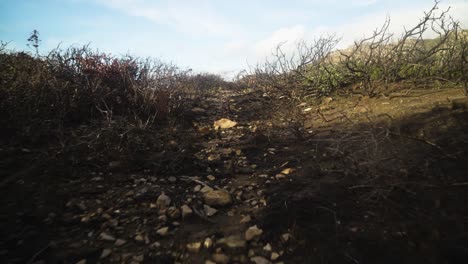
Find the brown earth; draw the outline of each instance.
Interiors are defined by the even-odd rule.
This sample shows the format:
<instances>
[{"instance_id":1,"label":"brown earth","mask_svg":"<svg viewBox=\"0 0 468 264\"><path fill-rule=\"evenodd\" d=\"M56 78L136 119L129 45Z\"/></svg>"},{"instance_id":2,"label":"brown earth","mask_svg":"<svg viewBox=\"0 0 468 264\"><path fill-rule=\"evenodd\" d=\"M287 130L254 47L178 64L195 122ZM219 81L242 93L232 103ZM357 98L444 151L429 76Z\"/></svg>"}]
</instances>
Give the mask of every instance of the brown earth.
<instances>
[{"instance_id":1,"label":"brown earth","mask_svg":"<svg viewBox=\"0 0 468 264\"><path fill-rule=\"evenodd\" d=\"M106 166L93 166L93 162L71 164L60 159L52 159L48 150L6 143L0 150L0 197L2 205L0 213L0 261L5 263L205 263L209 260L219 263L448 263L464 263L468 257L467 207L468 197L468 154L468 100L460 87L439 89L402 89L377 98L355 95L346 98L336 95L316 104L309 102L302 106L307 114L305 137L300 141L293 137L280 120L265 107L271 103L271 98L255 92L241 93L222 91L201 103L192 128L157 134L148 144L149 149L138 168L113 161ZM230 204L206 206L201 189L207 187L227 191L232 199ZM228 118L238 123L235 127L215 131L211 126L221 118ZM190 206L192 213L182 218L180 210L183 205ZM164 195L171 199L167 207L162 206ZM147 163L159 165L154 169L148 169ZM189 137L194 143L186 143ZM159 150L162 143L165 152Z\"/></svg>"}]
</instances>

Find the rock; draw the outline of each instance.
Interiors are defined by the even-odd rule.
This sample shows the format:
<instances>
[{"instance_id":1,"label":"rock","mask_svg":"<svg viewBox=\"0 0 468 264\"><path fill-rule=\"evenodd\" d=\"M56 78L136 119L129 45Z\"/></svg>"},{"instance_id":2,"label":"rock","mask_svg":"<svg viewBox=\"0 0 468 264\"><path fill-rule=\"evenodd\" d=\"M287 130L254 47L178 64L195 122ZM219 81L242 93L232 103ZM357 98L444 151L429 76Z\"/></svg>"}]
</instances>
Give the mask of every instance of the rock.
<instances>
[{"instance_id":1,"label":"rock","mask_svg":"<svg viewBox=\"0 0 468 264\"><path fill-rule=\"evenodd\" d=\"M226 237L220 239L215 243L218 245L224 245L229 248L232 249L238 249L245 248L246 246L246 241L242 239L239 235L234 235Z\"/></svg>"},{"instance_id":2,"label":"rock","mask_svg":"<svg viewBox=\"0 0 468 264\"><path fill-rule=\"evenodd\" d=\"M205 239L203 244L206 249L207 249L211 248L213 244L213 240L210 238L208 237Z\"/></svg>"},{"instance_id":3,"label":"rock","mask_svg":"<svg viewBox=\"0 0 468 264\"><path fill-rule=\"evenodd\" d=\"M193 213L193 210L187 205L182 205L181 208L182 213L182 217L185 218L189 216Z\"/></svg>"},{"instance_id":4,"label":"rock","mask_svg":"<svg viewBox=\"0 0 468 264\"><path fill-rule=\"evenodd\" d=\"M144 261L144 255L136 255L131 258L136 262L140 263Z\"/></svg>"},{"instance_id":5,"label":"rock","mask_svg":"<svg viewBox=\"0 0 468 264\"><path fill-rule=\"evenodd\" d=\"M214 181L216 179L215 176L212 175L208 175L207 178L209 181Z\"/></svg>"},{"instance_id":6,"label":"rock","mask_svg":"<svg viewBox=\"0 0 468 264\"><path fill-rule=\"evenodd\" d=\"M164 192L157 198L156 205L160 208L165 208L169 206L171 202L171 200L169 196L167 196Z\"/></svg>"},{"instance_id":7,"label":"rock","mask_svg":"<svg viewBox=\"0 0 468 264\"><path fill-rule=\"evenodd\" d=\"M242 224L247 223L251 221L251 216L249 215L245 216L240 220L241 225Z\"/></svg>"},{"instance_id":8,"label":"rock","mask_svg":"<svg viewBox=\"0 0 468 264\"><path fill-rule=\"evenodd\" d=\"M249 259L256 264L271 264L271 262L267 259L263 257L259 256L256 256Z\"/></svg>"},{"instance_id":9,"label":"rock","mask_svg":"<svg viewBox=\"0 0 468 264\"><path fill-rule=\"evenodd\" d=\"M200 242L192 242L194 243L190 243L186 245L187 250L192 253L198 253L200 250L202 243Z\"/></svg>"},{"instance_id":10,"label":"rock","mask_svg":"<svg viewBox=\"0 0 468 264\"><path fill-rule=\"evenodd\" d=\"M208 192L204 193L204 200L207 205L214 206L224 206L230 204L232 201L230 194L226 191L222 190L213 190Z\"/></svg>"},{"instance_id":11,"label":"rock","mask_svg":"<svg viewBox=\"0 0 468 264\"><path fill-rule=\"evenodd\" d=\"M275 178L278 180L286 178L286 175L284 174L278 173L280 174L276 174Z\"/></svg>"},{"instance_id":12,"label":"rock","mask_svg":"<svg viewBox=\"0 0 468 264\"><path fill-rule=\"evenodd\" d=\"M198 114L202 114L206 112L206 110L202 108L198 107L195 107L191 109L191 112Z\"/></svg>"},{"instance_id":13,"label":"rock","mask_svg":"<svg viewBox=\"0 0 468 264\"><path fill-rule=\"evenodd\" d=\"M169 182L174 183L177 181L177 178L173 176L170 176L168 179Z\"/></svg>"},{"instance_id":14,"label":"rock","mask_svg":"<svg viewBox=\"0 0 468 264\"><path fill-rule=\"evenodd\" d=\"M169 227L163 227L159 229L155 232L159 235L162 236L167 236L169 231Z\"/></svg>"},{"instance_id":15,"label":"rock","mask_svg":"<svg viewBox=\"0 0 468 264\"><path fill-rule=\"evenodd\" d=\"M214 122L214 126L215 130L222 129L226 129L231 128L237 125L237 122L230 120L226 118L222 118Z\"/></svg>"},{"instance_id":16,"label":"rock","mask_svg":"<svg viewBox=\"0 0 468 264\"><path fill-rule=\"evenodd\" d=\"M263 230L258 228L257 225L255 225L250 227L249 227L245 233L245 238L248 242L256 237L260 236L263 232Z\"/></svg>"},{"instance_id":17,"label":"rock","mask_svg":"<svg viewBox=\"0 0 468 264\"><path fill-rule=\"evenodd\" d=\"M112 251L111 249L107 249L107 248L103 250L100 256L101 259L108 257L112 252Z\"/></svg>"},{"instance_id":18,"label":"rock","mask_svg":"<svg viewBox=\"0 0 468 264\"><path fill-rule=\"evenodd\" d=\"M201 185L196 185L193 190L195 192L199 192L201 189L202 188Z\"/></svg>"},{"instance_id":19,"label":"rock","mask_svg":"<svg viewBox=\"0 0 468 264\"><path fill-rule=\"evenodd\" d=\"M212 188L208 186L204 186L200 191L200 192L205 193L213 191L213 188Z\"/></svg>"},{"instance_id":20,"label":"rock","mask_svg":"<svg viewBox=\"0 0 468 264\"><path fill-rule=\"evenodd\" d=\"M283 233L281 237L283 241L284 242L290 241L289 240L291 237L292 236L288 233L284 233L284 235Z\"/></svg>"},{"instance_id":21,"label":"rock","mask_svg":"<svg viewBox=\"0 0 468 264\"><path fill-rule=\"evenodd\" d=\"M119 247L125 244L126 244L127 241L122 239L117 239L114 244L115 246Z\"/></svg>"},{"instance_id":22,"label":"rock","mask_svg":"<svg viewBox=\"0 0 468 264\"><path fill-rule=\"evenodd\" d=\"M220 253L216 253L212 255L212 258L216 263L221 264L228 264L230 259L227 255Z\"/></svg>"},{"instance_id":23,"label":"rock","mask_svg":"<svg viewBox=\"0 0 468 264\"><path fill-rule=\"evenodd\" d=\"M181 212L178 208L174 207L169 207L166 212L169 217L173 219L177 219L181 216Z\"/></svg>"},{"instance_id":24,"label":"rock","mask_svg":"<svg viewBox=\"0 0 468 264\"><path fill-rule=\"evenodd\" d=\"M218 154L210 154L207 158L207 160L211 162L214 161L219 161L221 158L222 157Z\"/></svg>"},{"instance_id":25,"label":"rock","mask_svg":"<svg viewBox=\"0 0 468 264\"><path fill-rule=\"evenodd\" d=\"M272 247L270 243L268 243L263 247L263 251L264 250L268 252L272 251Z\"/></svg>"},{"instance_id":26,"label":"rock","mask_svg":"<svg viewBox=\"0 0 468 264\"><path fill-rule=\"evenodd\" d=\"M295 171L293 168L286 168L282 170L281 173L281 174L288 175Z\"/></svg>"},{"instance_id":27,"label":"rock","mask_svg":"<svg viewBox=\"0 0 468 264\"><path fill-rule=\"evenodd\" d=\"M144 237L140 234L139 234L135 236L135 241L141 242L144 241Z\"/></svg>"},{"instance_id":28,"label":"rock","mask_svg":"<svg viewBox=\"0 0 468 264\"><path fill-rule=\"evenodd\" d=\"M115 239L115 237L104 232L102 232L99 237L101 240L110 241L114 241Z\"/></svg>"},{"instance_id":29,"label":"rock","mask_svg":"<svg viewBox=\"0 0 468 264\"><path fill-rule=\"evenodd\" d=\"M217 210L216 209L211 207L207 205L203 205L204 211L206 216L212 216L217 213Z\"/></svg>"},{"instance_id":30,"label":"rock","mask_svg":"<svg viewBox=\"0 0 468 264\"><path fill-rule=\"evenodd\" d=\"M272 261L276 261L280 256L277 252L272 252L270 258Z\"/></svg>"}]
</instances>

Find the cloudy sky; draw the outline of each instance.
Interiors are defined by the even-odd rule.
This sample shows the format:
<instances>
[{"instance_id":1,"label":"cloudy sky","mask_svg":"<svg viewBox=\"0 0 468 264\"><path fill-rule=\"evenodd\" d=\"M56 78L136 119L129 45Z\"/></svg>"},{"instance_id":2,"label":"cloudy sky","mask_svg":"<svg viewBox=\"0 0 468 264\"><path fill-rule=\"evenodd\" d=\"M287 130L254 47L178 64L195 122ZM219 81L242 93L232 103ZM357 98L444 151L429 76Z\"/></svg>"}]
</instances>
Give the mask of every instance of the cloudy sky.
<instances>
[{"instance_id":1,"label":"cloudy sky","mask_svg":"<svg viewBox=\"0 0 468 264\"><path fill-rule=\"evenodd\" d=\"M390 16L392 20L392 30L399 33L404 25L411 25L418 21L425 10L429 10L435 2L431 0L271 0L198 0L194 1L174 0L0 0L0 41L11 41L10 47L18 50L26 49L27 38L32 29L37 29L40 33L42 51L50 50L60 44L65 46L91 43L91 47L114 54L131 54L145 57L149 56L176 63L185 68L192 68L196 71L209 71L229 76L238 71L265 59L277 44L283 42L291 46L299 39L311 40L321 35L334 33L342 39L340 46L345 47L354 40L370 33L385 20L386 16ZM450 14L468 28L468 0L441 0L440 9L451 7Z\"/></svg>"}]
</instances>

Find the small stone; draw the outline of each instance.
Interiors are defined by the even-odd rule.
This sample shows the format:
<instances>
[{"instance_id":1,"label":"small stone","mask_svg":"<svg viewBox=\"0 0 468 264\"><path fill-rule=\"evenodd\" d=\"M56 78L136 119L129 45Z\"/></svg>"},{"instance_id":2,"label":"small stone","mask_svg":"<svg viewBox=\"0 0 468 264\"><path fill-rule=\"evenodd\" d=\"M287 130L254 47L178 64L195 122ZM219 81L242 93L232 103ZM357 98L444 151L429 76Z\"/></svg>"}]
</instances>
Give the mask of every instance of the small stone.
<instances>
[{"instance_id":1,"label":"small stone","mask_svg":"<svg viewBox=\"0 0 468 264\"><path fill-rule=\"evenodd\" d=\"M177 178L173 176L170 176L168 179L169 182L174 183L177 181Z\"/></svg>"},{"instance_id":2,"label":"small stone","mask_svg":"<svg viewBox=\"0 0 468 264\"><path fill-rule=\"evenodd\" d=\"M171 201L170 197L168 196L163 192L157 199L156 204L159 208L165 208L170 205Z\"/></svg>"},{"instance_id":3,"label":"small stone","mask_svg":"<svg viewBox=\"0 0 468 264\"><path fill-rule=\"evenodd\" d=\"M215 243L218 245L224 245L228 247L228 248L235 249L245 248L246 246L246 241L241 238L241 237L236 235L232 235L232 236L225 237L220 239Z\"/></svg>"},{"instance_id":4,"label":"small stone","mask_svg":"<svg viewBox=\"0 0 468 264\"><path fill-rule=\"evenodd\" d=\"M271 255L270 259L273 261L275 261L281 256L276 252L272 252Z\"/></svg>"},{"instance_id":5,"label":"small stone","mask_svg":"<svg viewBox=\"0 0 468 264\"><path fill-rule=\"evenodd\" d=\"M250 227L249 227L245 233L245 237L248 242L256 237L260 236L263 232L263 230L258 228L257 225L255 225Z\"/></svg>"},{"instance_id":6,"label":"small stone","mask_svg":"<svg viewBox=\"0 0 468 264\"><path fill-rule=\"evenodd\" d=\"M202 189L201 185L196 185L193 190L194 192L198 192Z\"/></svg>"},{"instance_id":7,"label":"small stone","mask_svg":"<svg viewBox=\"0 0 468 264\"><path fill-rule=\"evenodd\" d=\"M259 256L256 256L249 259L256 264L271 264L271 262L267 259L263 257Z\"/></svg>"},{"instance_id":8,"label":"small stone","mask_svg":"<svg viewBox=\"0 0 468 264\"><path fill-rule=\"evenodd\" d=\"M293 171L294 173L294 169L292 168L286 168L282 170L281 173L281 174L288 175L292 173Z\"/></svg>"},{"instance_id":9,"label":"small stone","mask_svg":"<svg viewBox=\"0 0 468 264\"><path fill-rule=\"evenodd\" d=\"M207 249L211 248L213 244L213 240L210 238L208 237L205 239L203 244L206 249Z\"/></svg>"},{"instance_id":10,"label":"small stone","mask_svg":"<svg viewBox=\"0 0 468 264\"><path fill-rule=\"evenodd\" d=\"M205 193L213 191L213 189L212 188L208 186L203 186L205 187L201 188L200 192Z\"/></svg>"},{"instance_id":11,"label":"small stone","mask_svg":"<svg viewBox=\"0 0 468 264\"><path fill-rule=\"evenodd\" d=\"M155 232L159 235L162 236L167 236L169 229L169 227L163 227L159 229Z\"/></svg>"},{"instance_id":12,"label":"small stone","mask_svg":"<svg viewBox=\"0 0 468 264\"><path fill-rule=\"evenodd\" d=\"M173 219L178 219L181 215L181 213L179 209L175 207L169 207L166 212L169 217Z\"/></svg>"},{"instance_id":13,"label":"small stone","mask_svg":"<svg viewBox=\"0 0 468 264\"><path fill-rule=\"evenodd\" d=\"M110 170L111 168L111 170L118 169L120 166L121 168L121 162L119 161L111 161L108 166Z\"/></svg>"},{"instance_id":14,"label":"small stone","mask_svg":"<svg viewBox=\"0 0 468 264\"><path fill-rule=\"evenodd\" d=\"M99 237L100 237L101 240L110 241L114 241L115 239L115 237L104 232L102 232Z\"/></svg>"},{"instance_id":15,"label":"small stone","mask_svg":"<svg viewBox=\"0 0 468 264\"><path fill-rule=\"evenodd\" d=\"M255 256L255 251L253 249L249 249L248 253L248 257L252 257Z\"/></svg>"},{"instance_id":16,"label":"small stone","mask_svg":"<svg viewBox=\"0 0 468 264\"><path fill-rule=\"evenodd\" d=\"M167 222L167 220L168 220L166 215L164 213L162 216L161 214L158 218L159 221L165 223L163 222Z\"/></svg>"},{"instance_id":17,"label":"small stone","mask_svg":"<svg viewBox=\"0 0 468 264\"><path fill-rule=\"evenodd\" d=\"M186 245L187 250L192 253L198 253L200 250L202 243L200 242L192 242L194 243L190 243Z\"/></svg>"},{"instance_id":18,"label":"small stone","mask_svg":"<svg viewBox=\"0 0 468 264\"><path fill-rule=\"evenodd\" d=\"M268 178L268 175L266 174L261 174L259 175L258 176L258 177L263 178Z\"/></svg>"},{"instance_id":19,"label":"small stone","mask_svg":"<svg viewBox=\"0 0 468 264\"><path fill-rule=\"evenodd\" d=\"M107 249L107 248L103 250L100 256L101 259L108 257L112 252L112 251L111 249Z\"/></svg>"},{"instance_id":20,"label":"small stone","mask_svg":"<svg viewBox=\"0 0 468 264\"><path fill-rule=\"evenodd\" d=\"M230 120L226 118L223 118L216 121L215 121L213 125L215 130L222 129L226 129L231 128L237 125L237 122Z\"/></svg>"},{"instance_id":21,"label":"small stone","mask_svg":"<svg viewBox=\"0 0 468 264\"><path fill-rule=\"evenodd\" d=\"M289 240L291 237L292 236L288 233L283 233L281 237L284 242L290 241Z\"/></svg>"},{"instance_id":22,"label":"small stone","mask_svg":"<svg viewBox=\"0 0 468 264\"><path fill-rule=\"evenodd\" d=\"M263 248L263 250L268 251L268 252L272 251L272 247L270 243L267 243Z\"/></svg>"},{"instance_id":23,"label":"small stone","mask_svg":"<svg viewBox=\"0 0 468 264\"><path fill-rule=\"evenodd\" d=\"M193 213L193 210L187 205L182 205L181 208L182 213L182 217L185 218L189 216Z\"/></svg>"},{"instance_id":24,"label":"small stone","mask_svg":"<svg viewBox=\"0 0 468 264\"><path fill-rule=\"evenodd\" d=\"M275 178L278 180L286 178L286 175L284 174L278 173L280 174L276 174Z\"/></svg>"},{"instance_id":25,"label":"small stone","mask_svg":"<svg viewBox=\"0 0 468 264\"><path fill-rule=\"evenodd\" d=\"M126 244L127 241L122 239L117 239L114 244L115 246L119 247L125 244Z\"/></svg>"},{"instance_id":26,"label":"small stone","mask_svg":"<svg viewBox=\"0 0 468 264\"><path fill-rule=\"evenodd\" d=\"M232 201L230 194L226 191L222 190L213 190L208 192L204 193L204 199L205 203L211 206L224 206L230 204Z\"/></svg>"},{"instance_id":27,"label":"small stone","mask_svg":"<svg viewBox=\"0 0 468 264\"><path fill-rule=\"evenodd\" d=\"M247 223L251 221L251 216L249 215L245 216L240 220L241 225L242 224Z\"/></svg>"},{"instance_id":28,"label":"small stone","mask_svg":"<svg viewBox=\"0 0 468 264\"><path fill-rule=\"evenodd\" d=\"M207 178L208 180L213 181L216 179L215 176L211 175L208 175Z\"/></svg>"},{"instance_id":29,"label":"small stone","mask_svg":"<svg viewBox=\"0 0 468 264\"><path fill-rule=\"evenodd\" d=\"M229 263L230 258L226 255L221 253L216 253L212 255L212 258L216 263L221 264L225 264Z\"/></svg>"},{"instance_id":30,"label":"small stone","mask_svg":"<svg viewBox=\"0 0 468 264\"><path fill-rule=\"evenodd\" d=\"M217 213L217 210L216 209L211 207L207 205L203 205L204 211L206 216L212 216Z\"/></svg>"},{"instance_id":31,"label":"small stone","mask_svg":"<svg viewBox=\"0 0 468 264\"><path fill-rule=\"evenodd\" d=\"M135 241L141 242L144 241L144 237L140 234L139 234L135 236Z\"/></svg>"},{"instance_id":32,"label":"small stone","mask_svg":"<svg viewBox=\"0 0 468 264\"><path fill-rule=\"evenodd\" d=\"M136 262L140 263L144 261L144 255L135 255L134 257L133 255L133 260Z\"/></svg>"}]
</instances>

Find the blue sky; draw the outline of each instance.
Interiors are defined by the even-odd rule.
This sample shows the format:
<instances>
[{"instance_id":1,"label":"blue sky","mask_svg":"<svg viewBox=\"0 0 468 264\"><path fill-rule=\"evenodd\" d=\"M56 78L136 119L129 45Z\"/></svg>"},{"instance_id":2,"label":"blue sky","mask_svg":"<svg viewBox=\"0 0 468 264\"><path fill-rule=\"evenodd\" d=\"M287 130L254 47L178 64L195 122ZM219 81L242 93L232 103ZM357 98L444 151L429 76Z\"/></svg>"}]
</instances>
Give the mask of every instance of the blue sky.
<instances>
[{"instance_id":1,"label":"blue sky","mask_svg":"<svg viewBox=\"0 0 468 264\"><path fill-rule=\"evenodd\" d=\"M175 63L184 68L191 68L197 71L207 71L229 76L238 71L263 60L270 55L273 48L280 42L286 42L285 49L292 48L298 39L312 40L326 33L335 33L342 38L340 46L345 47L354 40L369 33L384 21L387 14L392 20L392 28L396 33L401 32L402 26L414 24L433 4L433 0L326 0L231 0L202 0L194 1L170 0L0 0L0 40L11 41L10 47L19 50L26 48L28 34L35 28L40 32L42 52L55 48L60 42L63 47L91 43L92 48L118 55L127 53L145 57L149 56ZM468 27L468 0L441 0L440 9L451 6L451 15L462 22L463 27Z\"/></svg>"}]
</instances>

